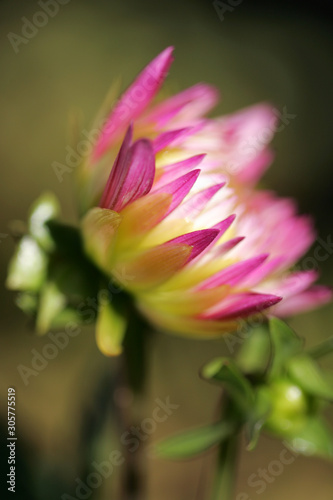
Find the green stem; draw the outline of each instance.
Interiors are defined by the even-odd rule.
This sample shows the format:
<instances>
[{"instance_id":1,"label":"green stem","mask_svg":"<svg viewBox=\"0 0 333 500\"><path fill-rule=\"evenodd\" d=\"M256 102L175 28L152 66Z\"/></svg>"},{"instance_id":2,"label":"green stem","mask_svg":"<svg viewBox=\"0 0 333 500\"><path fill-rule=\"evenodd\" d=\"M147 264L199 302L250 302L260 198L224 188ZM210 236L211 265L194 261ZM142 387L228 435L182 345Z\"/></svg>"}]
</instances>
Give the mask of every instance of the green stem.
<instances>
[{"instance_id":1,"label":"green stem","mask_svg":"<svg viewBox=\"0 0 333 500\"><path fill-rule=\"evenodd\" d=\"M239 427L236 427L235 431L228 439L224 440L220 443L218 451L217 462L213 487L212 500L232 500L234 492L237 467L238 451ZM223 416L222 418L226 420L237 421L239 414L232 401L226 396L223 411Z\"/></svg>"},{"instance_id":2,"label":"green stem","mask_svg":"<svg viewBox=\"0 0 333 500\"><path fill-rule=\"evenodd\" d=\"M214 485L213 490L212 500L232 500L235 484L236 468L238 453L238 437L234 435L221 443L219 447L218 458Z\"/></svg>"},{"instance_id":3,"label":"green stem","mask_svg":"<svg viewBox=\"0 0 333 500\"><path fill-rule=\"evenodd\" d=\"M317 359L333 352L333 337L331 337L326 340L309 350L308 353L312 358Z\"/></svg>"},{"instance_id":4,"label":"green stem","mask_svg":"<svg viewBox=\"0 0 333 500\"><path fill-rule=\"evenodd\" d=\"M133 397L133 403L132 408L128 408L126 412L120 412L124 433L131 425L140 423L140 416L135 404L144 396L145 388L147 357L148 327L144 319L137 313L130 301L126 305L128 317L128 326L123 345L124 350L122 355L123 369L123 380ZM139 449L134 452L128 450L124 450L126 467L123 468L123 473L120 496L121 500L143 500L145 497L145 478L144 441L141 441ZM128 410L132 410L129 416Z\"/></svg>"}]
</instances>

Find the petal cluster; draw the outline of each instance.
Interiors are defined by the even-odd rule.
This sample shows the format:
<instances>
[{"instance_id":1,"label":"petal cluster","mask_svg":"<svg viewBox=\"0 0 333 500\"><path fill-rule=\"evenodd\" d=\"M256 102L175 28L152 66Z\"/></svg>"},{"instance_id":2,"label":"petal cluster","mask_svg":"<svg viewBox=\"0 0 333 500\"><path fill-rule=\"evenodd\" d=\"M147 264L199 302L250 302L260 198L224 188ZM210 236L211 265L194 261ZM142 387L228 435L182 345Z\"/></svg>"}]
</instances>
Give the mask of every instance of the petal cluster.
<instances>
[{"instance_id":1,"label":"petal cluster","mask_svg":"<svg viewBox=\"0 0 333 500\"><path fill-rule=\"evenodd\" d=\"M277 124L276 114L268 104L261 104L231 115L212 119L205 116L218 101L218 91L206 84L198 84L176 95L157 103L153 101L164 80L172 62L172 48L167 48L145 68L111 110L88 162L88 168L101 174L98 164L112 165L98 205L90 209L83 218L82 225L86 252L107 275L114 277L134 296L138 307L153 323L165 329L186 334L212 336L236 329L241 318L248 318L261 311L287 315L330 301L331 293L327 288L312 285L317 277L313 271L289 271L311 245L315 237L311 221L308 217L299 216L293 201L279 198L270 192L256 190L255 184L273 159L269 144Z\"/></svg>"}]
</instances>

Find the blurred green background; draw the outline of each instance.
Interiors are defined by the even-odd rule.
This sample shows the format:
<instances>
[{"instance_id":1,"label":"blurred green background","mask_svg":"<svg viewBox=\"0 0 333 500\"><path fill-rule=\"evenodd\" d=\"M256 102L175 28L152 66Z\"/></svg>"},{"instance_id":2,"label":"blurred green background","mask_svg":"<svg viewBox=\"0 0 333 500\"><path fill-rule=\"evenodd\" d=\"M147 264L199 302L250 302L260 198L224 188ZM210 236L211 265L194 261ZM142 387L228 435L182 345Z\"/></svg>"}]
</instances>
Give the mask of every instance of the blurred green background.
<instances>
[{"instance_id":1,"label":"blurred green background","mask_svg":"<svg viewBox=\"0 0 333 500\"><path fill-rule=\"evenodd\" d=\"M75 204L70 173L59 183L51 166L53 161L65 162L70 113L81 109L84 126L89 126L111 83L120 76L124 88L145 64L167 45L175 45L175 58L166 87L173 92L203 80L220 88L222 98L217 112L227 113L260 101L271 101L280 111L284 107L297 117L273 140L277 158L265 178L265 184L283 195L293 196L298 200L301 211L313 214L319 233L325 241L332 232L332 201L333 153L331 136L333 72L332 60L333 36L330 2L260 2L245 0L226 12L221 21L211 1L191 0L161 2L129 0L125 2L70 0L26 43L20 43L15 51L8 37L9 32L22 36L23 17L31 20L40 7L36 1L1 1L0 94L1 123L0 146L2 180L0 187L2 206L0 213L0 274L4 284L7 263L15 247L7 226L12 219L24 219L31 202L45 189L53 190L61 200L64 218L75 220ZM17 394L17 420L18 450L22 463L18 480L25 492L20 498L53 500L68 492L79 475L85 419L98 419L92 396L101 379L115 364L98 353L92 330L86 330L71 340L68 346L25 386L17 370L19 364L30 366L33 348L41 351L48 339L35 337L22 313L14 306L12 294L2 287L0 354L2 424L6 422L7 386L15 386ZM158 425L152 441L187 427L211 421L218 392L195 376L197 368L217 353L229 354L225 341L197 342L158 334L150 368L150 384L143 415L150 416L157 398L169 397L179 407L167 421ZM329 500L333 498L332 465L319 460L298 458L259 493L248 482L249 476L278 458L283 445L265 437L256 452L243 452L237 488L238 493L246 492L250 500L311 499ZM198 488L202 466L209 475L212 460L208 457L191 462L171 463L149 459L148 499L176 500L205 498ZM331 334L333 307L329 305L318 311L308 313L289 321L311 346ZM333 284L333 258L328 258L321 266L321 283ZM113 446L111 437L97 447L100 460ZM95 492L95 499L108 499L109 480ZM333 411L327 415L333 421Z\"/></svg>"}]
</instances>

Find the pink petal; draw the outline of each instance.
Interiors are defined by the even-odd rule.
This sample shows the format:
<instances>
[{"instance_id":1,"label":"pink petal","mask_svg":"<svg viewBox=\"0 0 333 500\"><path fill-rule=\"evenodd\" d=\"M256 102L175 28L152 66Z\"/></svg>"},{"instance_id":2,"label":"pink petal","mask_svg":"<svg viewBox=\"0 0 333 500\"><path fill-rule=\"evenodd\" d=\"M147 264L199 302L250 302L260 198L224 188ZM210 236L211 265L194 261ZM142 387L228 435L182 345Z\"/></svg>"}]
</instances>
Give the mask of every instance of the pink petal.
<instances>
[{"instance_id":1,"label":"pink petal","mask_svg":"<svg viewBox=\"0 0 333 500\"><path fill-rule=\"evenodd\" d=\"M284 267L286 269L292 265L303 255L314 239L314 234L312 220L308 217L297 215L294 203L288 199L282 199L276 198L271 192L261 191L260 193L250 194L247 200L247 210L240 214L238 227L239 233L248 235L243 246L244 250L250 252L255 248L262 253L269 252L272 257L284 256L285 260Z\"/></svg>"},{"instance_id":2,"label":"pink petal","mask_svg":"<svg viewBox=\"0 0 333 500\"><path fill-rule=\"evenodd\" d=\"M231 265L224 269L223 269L200 284L199 289L209 289L224 285L234 286L240 282L246 277L255 269L258 267L267 259L268 255L266 254L242 261L235 264Z\"/></svg>"},{"instance_id":3,"label":"pink petal","mask_svg":"<svg viewBox=\"0 0 333 500\"><path fill-rule=\"evenodd\" d=\"M198 219L198 223L203 227L212 227L220 229L220 225L226 223L229 218L221 221L221 215L226 214L232 214L234 209L237 202L237 197L231 194L231 195L224 197L219 197L218 203L213 202L211 207L208 205L204 211L199 215ZM225 182L225 176L217 176L216 181L212 184L221 184ZM235 215L232 215L232 219L229 220L230 224L232 223L235 218ZM203 184L200 177L199 183ZM203 177L207 177L205 174Z\"/></svg>"},{"instance_id":4,"label":"pink petal","mask_svg":"<svg viewBox=\"0 0 333 500\"><path fill-rule=\"evenodd\" d=\"M181 92L164 101L160 104L156 105L150 113L145 117L144 122L155 122L159 127L163 127L175 117L177 117L179 121L184 121L188 123L206 114L209 110L213 108L218 101L219 97L218 90L207 84L200 83Z\"/></svg>"},{"instance_id":5,"label":"pink petal","mask_svg":"<svg viewBox=\"0 0 333 500\"><path fill-rule=\"evenodd\" d=\"M226 183L220 183L205 189L196 193L189 199L185 202L174 212L173 217L185 219L183 218L195 219L205 207L212 198Z\"/></svg>"},{"instance_id":6,"label":"pink petal","mask_svg":"<svg viewBox=\"0 0 333 500\"><path fill-rule=\"evenodd\" d=\"M166 214L165 213L165 217L177 208L189 192L200 174L200 170L196 169L180 177L174 181L156 190L155 193L161 192L164 193L168 193L172 195L172 201Z\"/></svg>"},{"instance_id":7,"label":"pink petal","mask_svg":"<svg viewBox=\"0 0 333 500\"><path fill-rule=\"evenodd\" d=\"M304 271L296 272L292 273L280 282L277 286L273 288L272 292L278 294L285 298L296 295L305 290L318 278L318 273L312 269L308 271Z\"/></svg>"},{"instance_id":8,"label":"pink petal","mask_svg":"<svg viewBox=\"0 0 333 500\"><path fill-rule=\"evenodd\" d=\"M276 257L271 259L267 262L264 262L263 265L256 269L245 281L243 285L248 288L252 288L258 284L266 278L270 279L270 275L272 275L282 266L284 266L285 261L285 257ZM280 296L284 296L283 292L279 293L276 289L270 290Z\"/></svg>"},{"instance_id":9,"label":"pink petal","mask_svg":"<svg viewBox=\"0 0 333 500\"><path fill-rule=\"evenodd\" d=\"M193 260L192 264L195 265L199 259L203 262L203 257L206 256L206 262L211 260L215 257L213 248L219 238L221 238L227 229L228 229L236 216L232 215L228 217L228 218L212 227L211 230L216 230L217 232L216 236L208 246L203 250L198 258ZM178 208L173 215L178 214ZM189 214L185 217L189 218Z\"/></svg>"},{"instance_id":10,"label":"pink petal","mask_svg":"<svg viewBox=\"0 0 333 500\"><path fill-rule=\"evenodd\" d=\"M218 234L216 240L217 240L223 236L223 235L227 230L235 219L236 216L233 213L232 215L222 221L214 226L213 227L212 229L214 229L218 230ZM207 255L215 245L216 241L214 240L204 251L200 256L201 259L203 255ZM209 260L215 257L211 254L208 259Z\"/></svg>"},{"instance_id":11,"label":"pink petal","mask_svg":"<svg viewBox=\"0 0 333 500\"><path fill-rule=\"evenodd\" d=\"M316 285L307 290L300 293L296 295L288 297L281 302L281 303L274 307L274 314L284 317L308 311L316 308L327 303L331 302L332 298L332 291L328 288L324 286Z\"/></svg>"},{"instance_id":12,"label":"pink petal","mask_svg":"<svg viewBox=\"0 0 333 500\"><path fill-rule=\"evenodd\" d=\"M237 171L237 176L240 181L245 184L255 184L260 178L265 171L270 165L273 161L274 155L272 151L268 149L264 149L266 150L261 151L258 155L249 162L241 166L239 173Z\"/></svg>"},{"instance_id":13,"label":"pink petal","mask_svg":"<svg viewBox=\"0 0 333 500\"><path fill-rule=\"evenodd\" d=\"M281 254L285 253L288 257L287 262L290 265L297 261L309 249L315 238L315 234L311 217L305 216L294 216L288 220L284 221L279 236L279 253Z\"/></svg>"},{"instance_id":14,"label":"pink petal","mask_svg":"<svg viewBox=\"0 0 333 500\"><path fill-rule=\"evenodd\" d=\"M236 216L235 214L231 214L230 216L213 226L214 229L218 229L220 232L220 237L222 236L231 225L236 218Z\"/></svg>"},{"instance_id":15,"label":"pink petal","mask_svg":"<svg viewBox=\"0 0 333 500\"><path fill-rule=\"evenodd\" d=\"M256 151L262 150L266 144L270 141L276 129L277 121L277 116L272 106L268 104L262 103L244 109L221 119L221 125L223 128L225 141L230 144L235 144L235 140L239 143L245 141L243 144L247 146L248 152L244 148L244 154L251 153L252 155Z\"/></svg>"},{"instance_id":16,"label":"pink petal","mask_svg":"<svg viewBox=\"0 0 333 500\"><path fill-rule=\"evenodd\" d=\"M179 162L163 167L163 173L160 178L155 181L152 191L153 192L158 188L171 182L181 176L193 170L196 166L200 164L205 155L198 155L191 157Z\"/></svg>"},{"instance_id":17,"label":"pink petal","mask_svg":"<svg viewBox=\"0 0 333 500\"><path fill-rule=\"evenodd\" d=\"M154 151L156 153L169 146L176 146L179 141L190 135L196 131L194 127L188 127L184 128L173 130L161 133L153 142Z\"/></svg>"},{"instance_id":18,"label":"pink petal","mask_svg":"<svg viewBox=\"0 0 333 500\"><path fill-rule=\"evenodd\" d=\"M214 251L214 256L215 258L219 257L223 255L232 249L242 241L243 241L245 237L243 236L239 236L241 237L236 237L227 241L224 243L216 247Z\"/></svg>"},{"instance_id":19,"label":"pink petal","mask_svg":"<svg viewBox=\"0 0 333 500\"><path fill-rule=\"evenodd\" d=\"M165 78L173 60L172 55L173 47L168 47L148 64L122 96L111 112L97 142L93 154L93 159L98 160L102 155L111 145L115 139L119 137L132 120L136 119L144 110L149 104L160 88Z\"/></svg>"},{"instance_id":20,"label":"pink petal","mask_svg":"<svg viewBox=\"0 0 333 500\"><path fill-rule=\"evenodd\" d=\"M106 208L109 206L111 197L113 196L113 192L114 186L117 186L120 178L123 172L123 166L126 160L130 147L132 141L133 131L133 127L134 126L130 125L125 135L124 139L114 163L109 176L108 180L101 198L99 206L102 208Z\"/></svg>"},{"instance_id":21,"label":"pink petal","mask_svg":"<svg viewBox=\"0 0 333 500\"><path fill-rule=\"evenodd\" d=\"M178 171L178 168L185 166L185 165L189 167L191 166L192 168L198 166L206 156L205 154L200 154L188 158L179 162L163 166L163 170L165 174L166 173Z\"/></svg>"},{"instance_id":22,"label":"pink petal","mask_svg":"<svg viewBox=\"0 0 333 500\"><path fill-rule=\"evenodd\" d=\"M187 263L191 261L205 250L218 235L218 231L213 229L204 229L188 233L168 241L164 245L172 245L176 244L179 245L188 245L193 247L192 251L188 260Z\"/></svg>"},{"instance_id":23,"label":"pink petal","mask_svg":"<svg viewBox=\"0 0 333 500\"><path fill-rule=\"evenodd\" d=\"M139 140L133 144L129 149L128 144L129 135L127 134L124 141L123 148L120 152L118 157L111 171L107 185L103 194L100 206L106 208L119 212L129 203L143 196L149 192L153 183L155 171L155 160L151 144L146 140Z\"/></svg>"},{"instance_id":24,"label":"pink petal","mask_svg":"<svg viewBox=\"0 0 333 500\"><path fill-rule=\"evenodd\" d=\"M268 308L276 304L283 299L274 295L248 292L246 293L234 294L228 298L224 299L221 304L213 308L202 316L207 319L228 319L246 317L255 314Z\"/></svg>"}]
</instances>

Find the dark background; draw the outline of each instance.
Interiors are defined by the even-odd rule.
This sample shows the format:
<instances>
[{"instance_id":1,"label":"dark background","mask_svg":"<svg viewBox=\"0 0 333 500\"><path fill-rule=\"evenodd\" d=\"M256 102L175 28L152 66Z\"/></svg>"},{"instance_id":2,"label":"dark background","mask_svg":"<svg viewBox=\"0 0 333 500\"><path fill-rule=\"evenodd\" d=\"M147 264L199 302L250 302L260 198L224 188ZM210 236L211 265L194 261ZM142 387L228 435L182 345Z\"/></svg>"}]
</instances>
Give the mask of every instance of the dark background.
<instances>
[{"instance_id":1,"label":"dark background","mask_svg":"<svg viewBox=\"0 0 333 500\"><path fill-rule=\"evenodd\" d=\"M53 190L61 199L64 218L74 221L76 216L71 174L65 175L62 184L58 181L51 166L53 161L64 162L68 143L69 115L80 109L84 126L89 126L111 83L121 75L123 89L147 62L168 45L175 45L175 58L166 87L172 93L202 80L220 88L222 99L216 113L228 113L260 101L270 101L281 111L284 106L297 117L273 140L277 158L264 179L264 184L282 195L296 197L302 212L313 214L319 233L325 241L332 233L332 209L333 152L331 134L333 110L333 74L332 57L333 39L331 1L243 1L220 20L212 1L190 0L161 2L128 0L124 2L71 0L30 40L15 52L8 38L10 32L21 35L24 16L31 20L40 7L36 1L1 1L0 93L1 127L0 141L1 173L0 249L1 283L5 280L7 263L15 247L7 229L11 220L24 219L31 202L45 189ZM27 491L21 498L56 499L68 489L78 475L83 413L96 404L90 397L104 373L113 370L113 364L97 351L92 331L86 331L71 341L67 348L25 387L17 371L18 364L30 365L32 356L31 349L41 350L48 340L33 336L24 317L13 304L13 294L3 289L0 314L3 330L0 338L1 394L1 414L6 422L6 392L8 386L15 386L17 394L19 452L22 459L19 480ZM154 398L168 396L181 407L165 422L160 424L151 440L212 419L217 392L195 377L196 369L218 352L228 354L226 342L197 342L159 334L156 342L151 367L151 382L144 412L149 417L154 406ZM248 483L249 476L278 458L284 445L264 437L255 453L244 452L239 473L238 492L248 492L250 500L311 499L331 500L333 493L332 465L320 460L297 458L259 494ZM149 460L149 499L195 499L202 460L180 464ZM330 335L333 309L330 305L319 310L291 319L290 322L311 346ZM321 266L321 283L333 284L333 258L328 258ZM96 447L96 456L103 457L110 443L105 436ZM107 499L108 483L94 493L96 499Z\"/></svg>"}]
</instances>

